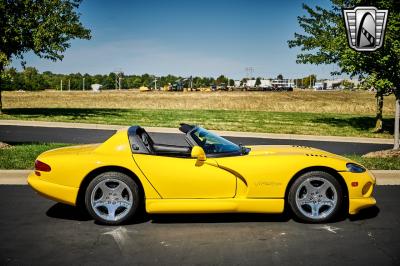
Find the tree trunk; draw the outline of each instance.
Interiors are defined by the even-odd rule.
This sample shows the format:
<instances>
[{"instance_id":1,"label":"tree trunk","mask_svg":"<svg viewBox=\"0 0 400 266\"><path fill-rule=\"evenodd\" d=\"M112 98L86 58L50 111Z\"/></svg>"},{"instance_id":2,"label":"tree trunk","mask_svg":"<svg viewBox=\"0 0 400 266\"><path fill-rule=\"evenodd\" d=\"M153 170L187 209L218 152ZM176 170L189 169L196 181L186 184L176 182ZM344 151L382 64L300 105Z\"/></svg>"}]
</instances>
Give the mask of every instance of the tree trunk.
<instances>
[{"instance_id":1,"label":"tree trunk","mask_svg":"<svg viewBox=\"0 0 400 266\"><path fill-rule=\"evenodd\" d=\"M2 90L0 86L0 115L3 114L2 109ZM0 85L1 87L1 83Z\"/></svg>"},{"instance_id":2,"label":"tree trunk","mask_svg":"<svg viewBox=\"0 0 400 266\"><path fill-rule=\"evenodd\" d=\"M396 105L395 112L395 117L394 136L394 149L399 149L400 147L400 85L398 85L395 91L396 100L395 105Z\"/></svg>"},{"instance_id":3,"label":"tree trunk","mask_svg":"<svg viewBox=\"0 0 400 266\"><path fill-rule=\"evenodd\" d=\"M0 115L3 114L2 109L2 85L1 81L2 82L1 78L3 73L3 66L4 65L0 64Z\"/></svg>"},{"instance_id":4,"label":"tree trunk","mask_svg":"<svg viewBox=\"0 0 400 266\"><path fill-rule=\"evenodd\" d=\"M376 133L382 132L383 130L383 106L384 98L383 94L379 93L377 93L376 98L376 123L374 131Z\"/></svg>"}]
</instances>

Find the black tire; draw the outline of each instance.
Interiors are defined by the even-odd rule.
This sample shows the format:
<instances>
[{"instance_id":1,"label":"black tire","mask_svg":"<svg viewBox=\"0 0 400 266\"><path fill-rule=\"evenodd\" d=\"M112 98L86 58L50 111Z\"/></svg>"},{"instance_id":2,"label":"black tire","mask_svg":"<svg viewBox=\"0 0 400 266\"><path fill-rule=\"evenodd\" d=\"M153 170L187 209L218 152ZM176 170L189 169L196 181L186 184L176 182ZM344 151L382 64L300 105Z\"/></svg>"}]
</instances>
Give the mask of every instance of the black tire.
<instances>
[{"instance_id":1,"label":"black tire","mask_svg":"<svg viewBox=\"0 0 400 266\"><path fill-rule=\"evenodd\" d=\"M85 205L88 212L93 218L96 221L102 224L109 225L118 225L123 224L130 220L136 213L141 203L140 195L138 186L134 180L125 174L118 172L105 172L95 177L89 184L86 190L85 195ZM128 195L128 197L132 196L132 201L133 203L130 208L122 218L114 220L109 220L104 218L97 213L94 209L91 203L91 199L92 193L96 186L102 182L107 180L117 180L121 184L125 184L124 193ZM114 211L117 212L118 208ZM128 189L130 190L130 195L128 190Z\"/></svg>"},{"instance_id":2,"label":"black tire","mask_svg":"<svg viewBox=\"0 0 400 266\"><path fill-rule=\"evenodd\" d=\"M334 176L326 172L320 171L313 171L304 174L297 178L291 186L289 191L288 198L288 202L293 213L299 220L311 223L321 223L333 220L340 212L342 207L344 195L342 187ZM329 182L333 187L329 188L326 193L329 193L330 195L334 195L333 188L335 189L336 195L336 204L330 207L327 212L328 214L325 215L321 213L320 217L310 217L304 214L308 212L307 208L313 209L305 204L299 207L296 200L298 190L300 186L303 186L304 182L307 182L307 179L318 183L318 181L324 182L325 180ZM315 203L314 199L318 200L319 195L309 196L311 197L317 197L310 200L311 204ZM300 188L299 192L303 192L300 190L305 188ZM324 206L324 208L329 208L329 206ZM318 186L314 187L318 189ZM308 192L306 192L308 198Z\"/></svg>"}]
</instances>

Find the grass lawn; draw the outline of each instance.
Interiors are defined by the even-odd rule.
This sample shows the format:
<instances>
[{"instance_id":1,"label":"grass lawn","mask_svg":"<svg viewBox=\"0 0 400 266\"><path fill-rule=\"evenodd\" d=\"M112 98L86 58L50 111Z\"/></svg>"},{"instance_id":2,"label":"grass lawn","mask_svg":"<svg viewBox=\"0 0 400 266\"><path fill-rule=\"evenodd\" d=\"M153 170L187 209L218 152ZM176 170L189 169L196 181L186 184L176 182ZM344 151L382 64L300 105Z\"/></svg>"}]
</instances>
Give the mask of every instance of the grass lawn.
<instances>
[{"instance_id":1,"label":"grass lawn","mask_svg":"<svg viewBox=\"0 0 400 266\"><path fill-rule=\"evenodd\" d=\"M373 115L322 113L287 112L231 110L193 110L171 109L119 109L97 108L9 108L3 110L4 114L0 115L0 119L34 120L47 121L91 123L105 124L128 125L138 124L142 126L178 127L180 122L199 124L209 129L220 130L293 134L323 135L340 136L392 138L394 118L386 118L384 122L385 132L377 134L372 132L375 120Z\"/></svg>"},{"instance_id":2,"label":"grass lawn","mask_svg":"<svg viewBox=\"0 0 400 266\"><path fill-rule=\"evenodd\" d=\"M20 144L4 149L0 149L0 169L34 169L34 162L38 155L45 151L65 146L68 144L60 144L52 143L48 144Z\"/></svg>"},{"instance_id":3,"label":"grass lawn","mask_svg":"<svg viewBox=\"0 0 400 266\"><path fill-rule=\"evenodd\" d=\"M48 143L50 144L19 144L7 149L0 149L0 169L33 169L35 160L38 155L44 151L65 146L68 144ZM397 158L363 158L358 155L346 155L344 156L362 164L371 170L377 169L382 170L400 170L400 160Z\"/></svg>"},{"instance_id":4,"label":"grass lawn","mask_svg":"<svg viewBox=\"0 0 400 266\"><path fill-rule=\"evenodd\" d=\"M395 157L389 158L364 158L358 155L346 155L344 156L357 162L358 162L363 165L367 168L371 170L400 170L400 159Z\"/></svg>"}]
</instances>

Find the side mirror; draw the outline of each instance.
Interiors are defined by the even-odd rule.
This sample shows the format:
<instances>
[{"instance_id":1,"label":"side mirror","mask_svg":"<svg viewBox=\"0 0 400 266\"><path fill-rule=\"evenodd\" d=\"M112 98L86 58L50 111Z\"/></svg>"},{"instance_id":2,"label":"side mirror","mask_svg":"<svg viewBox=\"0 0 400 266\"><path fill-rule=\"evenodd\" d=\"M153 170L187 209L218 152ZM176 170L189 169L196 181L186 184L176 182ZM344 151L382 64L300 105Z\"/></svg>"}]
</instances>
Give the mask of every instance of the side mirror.
<instances>
[{"instance_id":1,"label":"side mirror","mask_svg":"<svg viewBox=\"0 0 400 266\"><path fill-rule=\"evenodd\" d=\"M191 157L193 158L197 158L198 161L206 161L206 156L204 150L199 146L194 146L191 151Z\"/></svg>"}]
</instances>

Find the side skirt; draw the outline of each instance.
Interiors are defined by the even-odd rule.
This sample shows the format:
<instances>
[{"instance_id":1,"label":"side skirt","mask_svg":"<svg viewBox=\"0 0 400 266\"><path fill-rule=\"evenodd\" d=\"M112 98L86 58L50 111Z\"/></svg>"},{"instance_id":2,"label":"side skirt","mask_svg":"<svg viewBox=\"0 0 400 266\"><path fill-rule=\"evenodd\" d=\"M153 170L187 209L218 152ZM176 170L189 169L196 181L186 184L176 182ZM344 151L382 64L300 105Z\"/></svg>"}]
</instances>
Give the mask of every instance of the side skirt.
<instances>
[{"instance_id":1,"label":"side skirt","mask_svg":"<svg viewBox=\"0 0 400 266\"><path fill-rule=\"evenodd\" d=\"M149 213L232 213L236 212L259 213L282 213L284 209L284 199L146 199L146 211Z\"/></svg>"}]
</instances>

